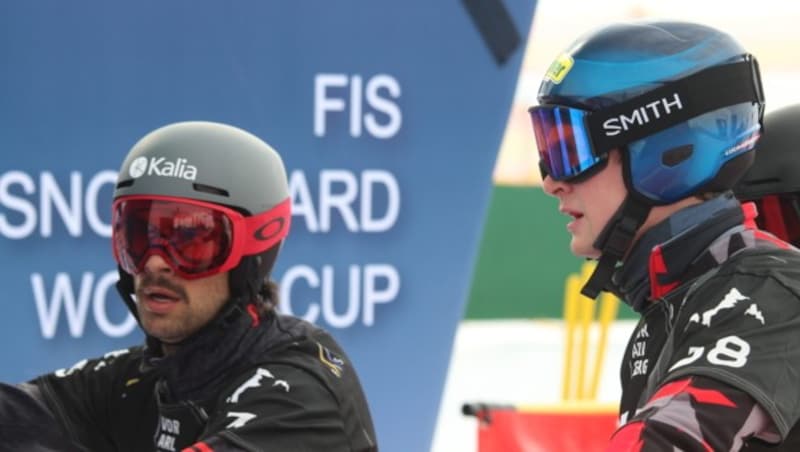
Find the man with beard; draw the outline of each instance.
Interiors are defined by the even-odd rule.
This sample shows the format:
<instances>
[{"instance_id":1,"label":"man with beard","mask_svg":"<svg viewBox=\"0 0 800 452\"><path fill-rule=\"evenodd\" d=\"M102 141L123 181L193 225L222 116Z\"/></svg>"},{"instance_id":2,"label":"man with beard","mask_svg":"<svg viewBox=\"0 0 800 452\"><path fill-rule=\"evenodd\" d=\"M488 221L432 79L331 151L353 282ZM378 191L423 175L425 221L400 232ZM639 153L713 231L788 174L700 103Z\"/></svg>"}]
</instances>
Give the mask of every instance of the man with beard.
<instances>
[{"instance_id":1,"label":"man with beard","mask_svg":"<svg viewBox=\"0 0 800 452\"><path fill-rule=\"evenodd\" d=\"M128 451L377 451L375 434L368 406L353 365L331 335L301 319L277 314L278 290L269 276L289 229L291 214L286 172L279 154L254 135L229 125L206 122L187 122L168 125L149 133L134 145L123 162L115 188L112 211L112 246L119 269L118 291L146 334L145 345L109 353L35 379L18 387L0 386L0 441L22 441L16 450L55 450L51 444L63 441L61 450ZM16 438L9 424L18 426ZM37 435L46 430L53 438Z\"/></svg>"}]
</instances>

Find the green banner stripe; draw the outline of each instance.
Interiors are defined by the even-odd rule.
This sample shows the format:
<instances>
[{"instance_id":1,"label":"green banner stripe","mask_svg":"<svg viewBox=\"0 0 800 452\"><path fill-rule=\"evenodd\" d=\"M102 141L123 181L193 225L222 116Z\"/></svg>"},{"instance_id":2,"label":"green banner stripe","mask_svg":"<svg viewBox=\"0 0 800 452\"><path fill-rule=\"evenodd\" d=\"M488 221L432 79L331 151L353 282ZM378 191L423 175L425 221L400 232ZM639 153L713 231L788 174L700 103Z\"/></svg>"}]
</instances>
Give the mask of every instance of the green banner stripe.
<instances>
[{"instance_id":1,"label":"green banner stripe","mask_svg":"<svg viewBox=\"0 0 800 452\"><path fill-rule=\"evenodd\" d=\"M536 318L561 318L563 314L563 297L565 281L568 275L579 271L583 260L572 255L569 251L570 236L565 227L568 219L557 211L557 200L544 194L540 187L495 186L480 246L478 261L475 268L466 315L467 319ZM621 305L618 318L634 318L635 314L625 305Z\"/></svg>"}]
</instances>

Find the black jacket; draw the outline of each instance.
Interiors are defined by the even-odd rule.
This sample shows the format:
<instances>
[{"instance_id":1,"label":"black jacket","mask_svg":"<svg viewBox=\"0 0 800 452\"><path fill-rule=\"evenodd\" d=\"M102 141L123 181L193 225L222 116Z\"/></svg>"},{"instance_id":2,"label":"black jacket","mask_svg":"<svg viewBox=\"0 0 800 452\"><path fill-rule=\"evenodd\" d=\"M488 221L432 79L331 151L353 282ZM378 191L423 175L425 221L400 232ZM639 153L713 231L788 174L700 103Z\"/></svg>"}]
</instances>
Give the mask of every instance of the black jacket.
<instances>
[{"instance_id":1,"label":"black jacket","mask_svg":"<svg viewBox=\"0 0 800 452\"><path fill-rule=\"evenodd\" d=\"M614 278L617 293L642 315L630 339L620 371L622 384L621 425L611 445L624 450L729 450L760 450L763 440L783 443L777 450L800 450L800 431L792 430L800 418L800 252L754 226L755 208L741 205L729 196L725 196L682 210L645 233Z\"/></svg>"},{"instance_id":2,"label":"black jacket","mask_svg":"<svg viewBox=\"0 0 800 452\"><path fill-rule=\"evenodd\" d=\"M89 450L98 452L189 451L377 451L375 433L365 397L352 364L330 335L309 323L293 317L271 314L256 321L240 308L234 306L167 358L151 352L157 347L141 346L109 353L100 358L82 361L70 368L39 377L23 387L46 413L29 411L35 417L54 418L59 429L48 429ZM8 415L9 403L0 402L0 428ZM62 450L80 450L72 446Z\"/></svg>"}]
</instances>

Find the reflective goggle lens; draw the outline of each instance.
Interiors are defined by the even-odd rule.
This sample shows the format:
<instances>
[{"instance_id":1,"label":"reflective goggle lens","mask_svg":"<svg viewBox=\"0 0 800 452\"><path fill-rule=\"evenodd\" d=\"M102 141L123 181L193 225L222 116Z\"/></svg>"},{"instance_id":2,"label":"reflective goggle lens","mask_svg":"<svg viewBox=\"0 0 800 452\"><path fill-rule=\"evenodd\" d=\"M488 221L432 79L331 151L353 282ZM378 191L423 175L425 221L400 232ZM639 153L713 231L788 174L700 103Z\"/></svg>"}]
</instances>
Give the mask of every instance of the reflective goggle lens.
<instances>
[{"instance_id":1,"label":"reflective goggle lens","mask_svg":"<svg viewBox=\"0 0 800 452\"><path fill-rule=\"evenodd\" d=\"M151 199L122 199L115 202L113 212L113 241L115 256L122 269L131 274L141 272L148 258L153 254L158 254L168 261L169 265L183 277L194 278L212 273L224 265L230 256L233 245L234 221L231 217L235 212L204 204L173 200Z\"/></svg>"},{"instance_id":2,"label":"reflective goggle lens","mask_svg":"<svg viewBox=\"0 0 800 452\"><path fill-rule=\"evenodd\" d=\"M558 106L536 106L529 110L532 121L540 159L540 168L543 180L545 176L550 176L553 180L562 181L574 180L599 164L605 161L607 153L597 155L593 150L585 119L588 112L580 109Z\"/></svg>"}]
</instances>

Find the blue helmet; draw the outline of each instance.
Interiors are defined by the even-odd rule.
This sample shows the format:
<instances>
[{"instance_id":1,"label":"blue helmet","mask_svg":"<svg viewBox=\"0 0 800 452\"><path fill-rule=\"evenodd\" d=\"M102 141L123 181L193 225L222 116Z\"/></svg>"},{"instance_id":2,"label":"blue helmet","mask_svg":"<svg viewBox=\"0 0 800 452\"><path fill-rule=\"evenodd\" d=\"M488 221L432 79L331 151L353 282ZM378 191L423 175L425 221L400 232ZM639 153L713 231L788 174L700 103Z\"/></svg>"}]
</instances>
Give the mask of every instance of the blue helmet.
<instances>
[{"instance_id":1,"label":"blue helmet","mask_svg":"<svg viewBox=\"0 0 800 452\"><path fill-rule=\"evenodd\" d=\"M605 289L617 264L623 259L653 206L670 204L693 195L730 190L753 162L754 147L760 135L763 109L763 94L757 62L730 36L708 26L678 22L638 22L607 26L580 38L549 67L538 93L539 105L530 109L539 153L542 174L555 180L576 181L589 176L605 165L612 149L622 152L624 181L630 193L595 241L594 247L601 251L599 263L581 292L592 298Z\"/></svg>"},{"instance_id":2,"label":"blue helmet","mask_svg":"<svg viewBox=\"0 0 800 452\"><path fill-rule=\"evenodd\" d=\"M568 179L603 163L612 148L623 152L626 183L631 194L649 205L668 204L692 195L731 189L752 162L754 146L760 135L763 106L763 96L756 62L731 36L707 26L680 22L635 22L608 26L582 36L551 65L539 89L538 98L540 106L531 109L544 172L556 179ZM564 145L567 134L572 142Z\"/></svg>"}]
</instances>

